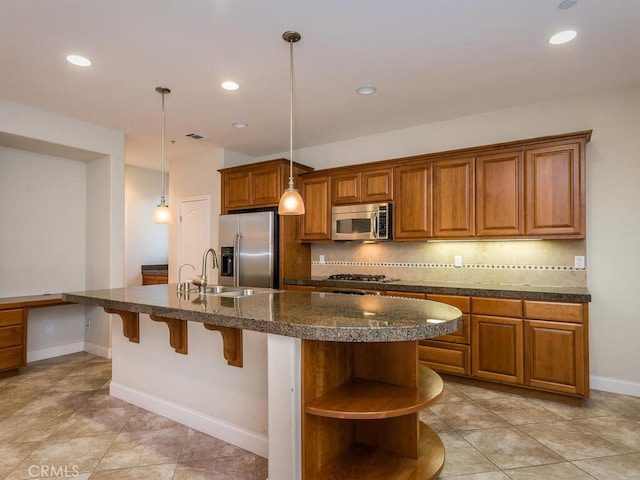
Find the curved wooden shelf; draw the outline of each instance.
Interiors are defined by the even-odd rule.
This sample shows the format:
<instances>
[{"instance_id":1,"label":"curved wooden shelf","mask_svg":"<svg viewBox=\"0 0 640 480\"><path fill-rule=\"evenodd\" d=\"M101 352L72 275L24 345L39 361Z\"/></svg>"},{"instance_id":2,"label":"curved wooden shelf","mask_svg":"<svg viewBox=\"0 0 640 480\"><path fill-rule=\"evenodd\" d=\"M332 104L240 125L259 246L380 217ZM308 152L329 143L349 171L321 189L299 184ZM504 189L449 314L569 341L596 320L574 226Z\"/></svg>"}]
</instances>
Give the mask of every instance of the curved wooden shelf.
<instances>
[{"instance_id":1,"label":"curved wooden shelf","mask_svg":"<svg viewBox=\"0 0 640 480\"><path fill-rule=\"evenodd\" d=\"M326 417L344 419L380 419L398 417L420 411L440 398L443 391L443 382L439 375L425 365L419 365L419 381L418 388L403 387L380 382L356 379L331 390L324 395L308 403L304 408L305 413Z\"/></svg>"},{"instance_id":2,"label":"curved wooden shelf","mask_svg":"<svg viewBox=\"0 0 640 480\"><path fill-rule=\"evenodd\" d=\"M420 453L418 459L413 459L400 455L394 454L380 448L356 443L352 444L346 452L336 459L328 464L320 471L308 477L309 480L332 479L351 479L366 480L371 479L398 480L413 479L428 480L437 478L444 465L445 459L444 445L436 433L424 423L420 422Z\"/></svg>"}]
</instances>

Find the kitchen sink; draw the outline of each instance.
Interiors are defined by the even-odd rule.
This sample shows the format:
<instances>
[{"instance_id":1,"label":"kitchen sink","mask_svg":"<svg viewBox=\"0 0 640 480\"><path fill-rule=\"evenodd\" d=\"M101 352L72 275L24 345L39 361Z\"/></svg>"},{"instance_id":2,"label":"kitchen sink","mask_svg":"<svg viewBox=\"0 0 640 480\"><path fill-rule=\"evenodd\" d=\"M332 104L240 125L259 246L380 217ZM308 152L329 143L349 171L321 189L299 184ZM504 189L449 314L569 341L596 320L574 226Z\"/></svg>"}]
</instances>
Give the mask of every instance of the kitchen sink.
<instances>
[{"instance_id":1,"label":"kitchen sink","mask_svg":"<svg viewBox=\"0 0 640 480\"><path fill-rule=\"evenodd\" d=\"M233 287L223 286L210 286L205 288L205 293L208 294L220 294L224 292L227 292L235 290Z\"/></svg>"},{"instance_id":2,"label":"kitchen sink","mask_svg":"<svg viewBox=\"0 0 640 480\"><path fill-rule=\"evenodd\" d=\"M259 294L272 293L278 291L273 289L267 288L245 288L241 287L219 286L210 286L205 289L205 294L212 295L227 297L241 297Z\"/></svg>"}]
</instances>

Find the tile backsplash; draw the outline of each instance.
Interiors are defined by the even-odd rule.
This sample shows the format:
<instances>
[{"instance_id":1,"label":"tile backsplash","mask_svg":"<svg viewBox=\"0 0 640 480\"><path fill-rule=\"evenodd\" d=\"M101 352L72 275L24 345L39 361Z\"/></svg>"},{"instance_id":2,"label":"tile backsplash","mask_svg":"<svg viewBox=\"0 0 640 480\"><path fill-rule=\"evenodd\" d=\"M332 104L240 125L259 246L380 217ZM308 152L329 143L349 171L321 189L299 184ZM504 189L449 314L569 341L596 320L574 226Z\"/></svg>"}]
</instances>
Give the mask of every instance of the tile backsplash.
<instances>
[{"instance_id":1,"label":"tile backsplash","mask_svg":"<svg viewBox=\"0 0 640 480\"><path fill-rule=\"evenodd\" d=\"M586 256L586 240L525 240L521 241L462 241L440 242L392 242L368 244L347 242L341 243L313 244L311 250L312 258L311 275L322 277L337 273L357 273L382 274L395 278L414 281L430 281L477 284L486 283L494 284L587 287L586 269L575 269L575 256ZM455 267L455 256L461 256L462 267ZM324 258L324 263L320 263L321 254Z\"/></svg>"}]
</instances>

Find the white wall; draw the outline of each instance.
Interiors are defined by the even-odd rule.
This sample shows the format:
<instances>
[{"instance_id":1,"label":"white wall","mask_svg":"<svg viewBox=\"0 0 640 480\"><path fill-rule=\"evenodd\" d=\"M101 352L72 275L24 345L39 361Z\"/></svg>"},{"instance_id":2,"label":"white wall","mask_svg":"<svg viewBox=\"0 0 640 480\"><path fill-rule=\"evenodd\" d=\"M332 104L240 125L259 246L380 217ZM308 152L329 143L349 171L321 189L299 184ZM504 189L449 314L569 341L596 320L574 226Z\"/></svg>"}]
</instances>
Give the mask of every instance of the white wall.
<instances>
[{"instance_id":1,"label":"white wall","mask_svg":"<svg viewBox=\"0 0 640 480\"><path fill-rule=\"evenodd\" d=\"M637 245L640 232L638 208L640 204L640 164L638 157L640 146L640 86L623 90L551 101L502 110L299 150L296 154L296 161L318 169L515 140L592 129L593 135L587 149L587 280L592 299L590 307L591 374L593 388L630 393L640 396L640 322L636 302L640 295L640 250ZM283 155L278 153L261 158L268 159Z\"/></svg>"},{"instance_id":2,"label":"white wall","mask_svg":"<svg viewBox=\"0 0 640 480\"><path fill-rule=\"evenodd\" d=\"M30 224L34 239L41 248L53 247L58 237L73 234L74 239L65 239L75 250L59 245L43 265L37 261L35 250L25 241L23 251L13 250L20 263L36 265L41 269L53 268L42 285L33 279L30 270L12 271L9 281L23 287L13 295L28 295L44 293L43 288L51 292L123 286L124 243L124 134L26 106L0 100L0 132L5 138L15 136L21 139L20 157L37 161L35 177L41 172L61 169L62 174L51 172L42 184L46 198L38 203L13 200L3 205L11 205L13 217ZM108 356L110 345L110 318L101 309L70 306L31 311L29 319L28 361L84 349ZM65 333L49 342L39 337L38 323L51 322ZM0 218L3 242L24 242L23 238L13 233L14 221L9 222L4 214ZM30 148L41 153L47 150L68 152L71 159L77 156L85 159L84 165L75 160L30 153ZM29 185L32 179L21 176L26 172L11 180L17 184ZM70 270L73 281L68 283L66 275L56 273L55 268ZM90 320L91 327L80 336L85 317ZM71 309L79 310L75 321L69 320ZM41 218L42 205L46 205L50 216ZM78 185L80 169L84 176L84 185ZM59 226L54 222L65 219L71 223ZM61 233L57 228L66 228L70 233ZM62 203L62 208L56 210L56 201ZM79 198L81 189L84 197Z\"/></svg>"},{"instance_id":3,"label":"white wall","mask_svg":"<svg viewBox=\"0 0 640 480\"><path fill-rule=\"evenodd\" d=\"M125 166L126 236L126 286L142 285L141 265L168 264L169 239L169 226L165 224L154 224L151 219L154 211L160 199L161 172L137 167ZM165 184L168 184L168 175L165 173ZM171 197L167 196L169 204L171 204Z\"/></svg>"},{"instance_id":4,"label":"white wall","mask_svg":"<svg viewBox=\"0 0 640 480\"><path fill-rule=\"evenodd\" d=\"M266 334L244 331L244 368L230 367L223 356L221 334L209 331L196 322L188 322L188 355L176 354L169 345L169 337L166 325L151 321L147 315L140 315L140 344L131 343L122 336L120 319L114 320L113 339L113 371L112 394L148 409L177 420L262 455L266 455L267 411L267 395ZM170 180L171 199L169 203L175 222L170 226L169 249L169 283L177 283L177 234L179 226L177 203L180 199L204 195L211 195L211 246L218 248L218 216L220 212L220 183L218 170L223 166L223 150L219 149L208 154L172 161Z\"/></svg>"}]
</instances>

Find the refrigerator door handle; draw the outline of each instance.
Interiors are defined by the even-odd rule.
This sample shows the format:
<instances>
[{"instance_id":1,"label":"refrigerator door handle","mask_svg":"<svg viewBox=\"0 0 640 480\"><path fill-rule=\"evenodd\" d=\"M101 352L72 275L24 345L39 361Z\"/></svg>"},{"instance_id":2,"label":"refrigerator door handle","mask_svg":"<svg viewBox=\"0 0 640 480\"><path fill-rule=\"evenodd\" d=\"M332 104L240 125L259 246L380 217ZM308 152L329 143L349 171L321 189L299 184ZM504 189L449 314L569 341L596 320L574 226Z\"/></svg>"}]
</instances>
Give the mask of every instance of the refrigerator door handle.
<instances>
[{"instance_id":1,"label":"refrigerator door handle","mask_svg":"<svg viewBox=\"0 0 640 480\"><path fill-rule=\"evenodd\" d=\"M241 269L240 264L240 240L243 234L239 233L236 233L234 239L234 257L235 270L233 279L234 287L238 287L240 282L239 277Z\"/></svg>"}]
</instances>

